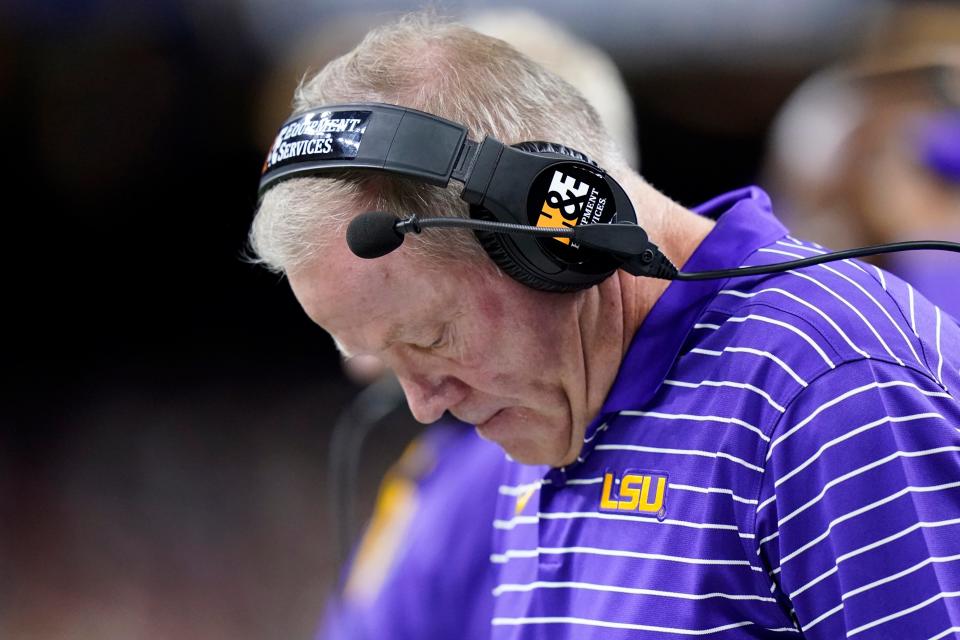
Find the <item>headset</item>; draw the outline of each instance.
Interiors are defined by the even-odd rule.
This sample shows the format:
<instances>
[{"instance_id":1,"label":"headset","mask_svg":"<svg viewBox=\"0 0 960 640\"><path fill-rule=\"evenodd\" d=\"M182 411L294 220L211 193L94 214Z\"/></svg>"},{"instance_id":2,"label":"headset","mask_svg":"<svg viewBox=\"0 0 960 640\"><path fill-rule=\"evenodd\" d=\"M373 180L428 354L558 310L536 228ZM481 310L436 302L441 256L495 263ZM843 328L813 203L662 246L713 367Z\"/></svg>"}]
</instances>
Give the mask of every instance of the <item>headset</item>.
<instances>
[{"instance_id":1,"label":"headset","mask_svg":"<svg viewBox=\"0 0 960 640\"><path fill-rule=\"evenodd\" d=\"M265 160L259 185L260 197L282 180L353 169L377 171L445 188L453 180L463 184L461 198L470 205L470 219L447 217L432 218L400 217L388 212L368 212L355 217L347 229L347 244L358 257L374 259L399 248L406 233L419 233L426 228L463 228L473 230L488 255L503 271L524 285L543 291L564 292L580 290L598 284L620 268L634 275L674 280L705 280L773 273L843 259L905 250L934 249L960 252L960 244L941 241L902 242L828 253L782 263L702 272L680 272L639 227L633 204L618 182L583 153L553 142L529 141L509 146L487 135L480 143L469 139L467 127L422 111L381 103L358 103L326 106L297 114L283 123Z\"/></svg>"}]
</instances>

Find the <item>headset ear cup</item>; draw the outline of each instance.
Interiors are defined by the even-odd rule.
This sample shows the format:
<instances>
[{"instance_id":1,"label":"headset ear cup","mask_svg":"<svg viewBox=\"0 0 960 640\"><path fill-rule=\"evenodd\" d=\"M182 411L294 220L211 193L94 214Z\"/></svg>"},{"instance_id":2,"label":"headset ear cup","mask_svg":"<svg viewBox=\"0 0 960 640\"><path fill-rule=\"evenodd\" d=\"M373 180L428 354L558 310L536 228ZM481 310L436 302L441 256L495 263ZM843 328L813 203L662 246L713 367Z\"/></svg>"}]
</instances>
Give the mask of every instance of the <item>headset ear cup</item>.
<instances>
[{"instance_id":1,"label":"headset ear cup","mask_svg":"<svg viewBox=\"0 0 960 640\"><path fill-rule=\"evenodd\" d=\"M535 153L552 153L571 157L599 168L599 165L591 159L585 154L569 147L555 143L543 141L526 141L511 145L515 148L524 151Z\"/></svg>"},{"instance_id":2,"label":"headset ear cup","mask_svg":"<svg viewBox=\"0 0 960 640\"><path fill-rule=\"evenodd\" d=\"M483 248L494 263L509 276L522 284L538 290L552 292L566 292L575 291L586 287L578 287L554 282L541 277L531 272L516 261L505 247L502 234L477 231L475 235ZM480 220L496 221L495 217L480 206L472 206L470 210L472 218Z\"/></svg>"},{"instance_id":3,"label":"headset ear cup","mask_svg":"<svg viewBox=\"0 0 960 640\"><path fill-rule=\"evenodd\" d=\"M481 232L476 232L476 236L484 249L497 266L508 275L522 284L538 290L552 292L570 292L584 289L600 282L611 274L599 274L595 279L574 284L546 278L532 272L524 265L518 262L505 244L510 241L500 234ZM599 168L597 164L581 152L559 144L542 141L528 141L511 145L522 151L571 157ZM484 208L473 205L470 210L472 219L497 221L496 217Z\"/></svg>"}]
</instances>

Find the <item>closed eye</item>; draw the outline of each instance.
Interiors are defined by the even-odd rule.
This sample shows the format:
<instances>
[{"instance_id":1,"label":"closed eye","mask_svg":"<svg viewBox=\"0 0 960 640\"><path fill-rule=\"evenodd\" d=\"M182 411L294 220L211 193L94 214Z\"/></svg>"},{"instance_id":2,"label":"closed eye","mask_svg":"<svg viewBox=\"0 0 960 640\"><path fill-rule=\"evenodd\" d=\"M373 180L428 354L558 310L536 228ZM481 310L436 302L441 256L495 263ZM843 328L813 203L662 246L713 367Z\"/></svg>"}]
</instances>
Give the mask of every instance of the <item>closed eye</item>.
<instances>
[{"instance_id":1,"label":"closed eye","mask_svg":"<svg viewBox=\"0 0 960 640\"><path fill-rule=\"evenodd\" d=\"M427 348L432 349L437 349L441 348L445 346L448 332L447 331L448 325L445 324L441 329L440 333L434 341L429 344Z\"/></svg>"}]
</instances>

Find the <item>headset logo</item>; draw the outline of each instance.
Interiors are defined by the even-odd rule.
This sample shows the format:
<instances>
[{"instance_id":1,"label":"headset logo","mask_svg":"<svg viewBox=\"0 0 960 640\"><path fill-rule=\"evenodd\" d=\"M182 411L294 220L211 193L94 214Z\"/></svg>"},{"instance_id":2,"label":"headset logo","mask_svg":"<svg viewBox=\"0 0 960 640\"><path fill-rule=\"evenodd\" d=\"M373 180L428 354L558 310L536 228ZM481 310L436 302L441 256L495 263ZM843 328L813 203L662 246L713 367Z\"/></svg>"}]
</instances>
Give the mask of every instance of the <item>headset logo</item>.
<instances>
[{"instance_id":1,"label":"headset logo","mask_svg":"<svg viewBox=\"0 0 960 640\"><path fill-rule=\"evenodd\" d=\"M599 512L653 514L662 521L666 515L665 499L668 482L667 474L663 472L630 470L623 473L618 481L614 472L608 471L604 474Z\"/></svg>"},{"instance_id":2,"label":"headset logo","mask_svg":"<svg viewBox=\"0 0 960 640\"><path fill-rule=\"evenodd\" d=\"M552 177L546 198L542 205L536 227L573 228L580 222L584 207L590 196L591 186L587 183L556 169ZM569 245L571 239L566 237L560 237L554 239Z\"/></svg>"}]
</instances>

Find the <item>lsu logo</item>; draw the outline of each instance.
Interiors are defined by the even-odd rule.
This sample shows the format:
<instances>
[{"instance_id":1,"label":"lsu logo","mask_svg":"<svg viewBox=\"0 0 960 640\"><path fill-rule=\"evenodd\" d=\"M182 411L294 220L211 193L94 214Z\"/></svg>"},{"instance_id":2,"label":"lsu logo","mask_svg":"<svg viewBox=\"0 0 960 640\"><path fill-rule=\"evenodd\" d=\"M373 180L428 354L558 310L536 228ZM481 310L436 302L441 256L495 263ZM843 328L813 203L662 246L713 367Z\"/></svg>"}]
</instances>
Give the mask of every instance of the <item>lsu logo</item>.
<instances>
[{"instance_id":1,"label":"lsu logo","mask_svg":"<svg viewBox=\"0 0 960 640\"><path fill-rule=\"evenodd\" d=\"M608 471L604 474L599 507L600 512L617 513L652 514L662 521L666 515L665 500L668 481L667 474L662 472L629 470L624 472L618 481L614 472Z\"/></svg>"},{"instance_id":2,"label":"lsu logo","mask_svg":"<svg viewBox=\"0 0 960 640\"><path fill-rule=\"evenodd\" d=\"M536 225L538 227L567 228L574 228L580 221L584 206L588 199L591 189L589 184L558 170L553 173L546 199L543 203ZM559 237L554 239L569 245L571 238Z\"/></svg>"}]
</instances>

